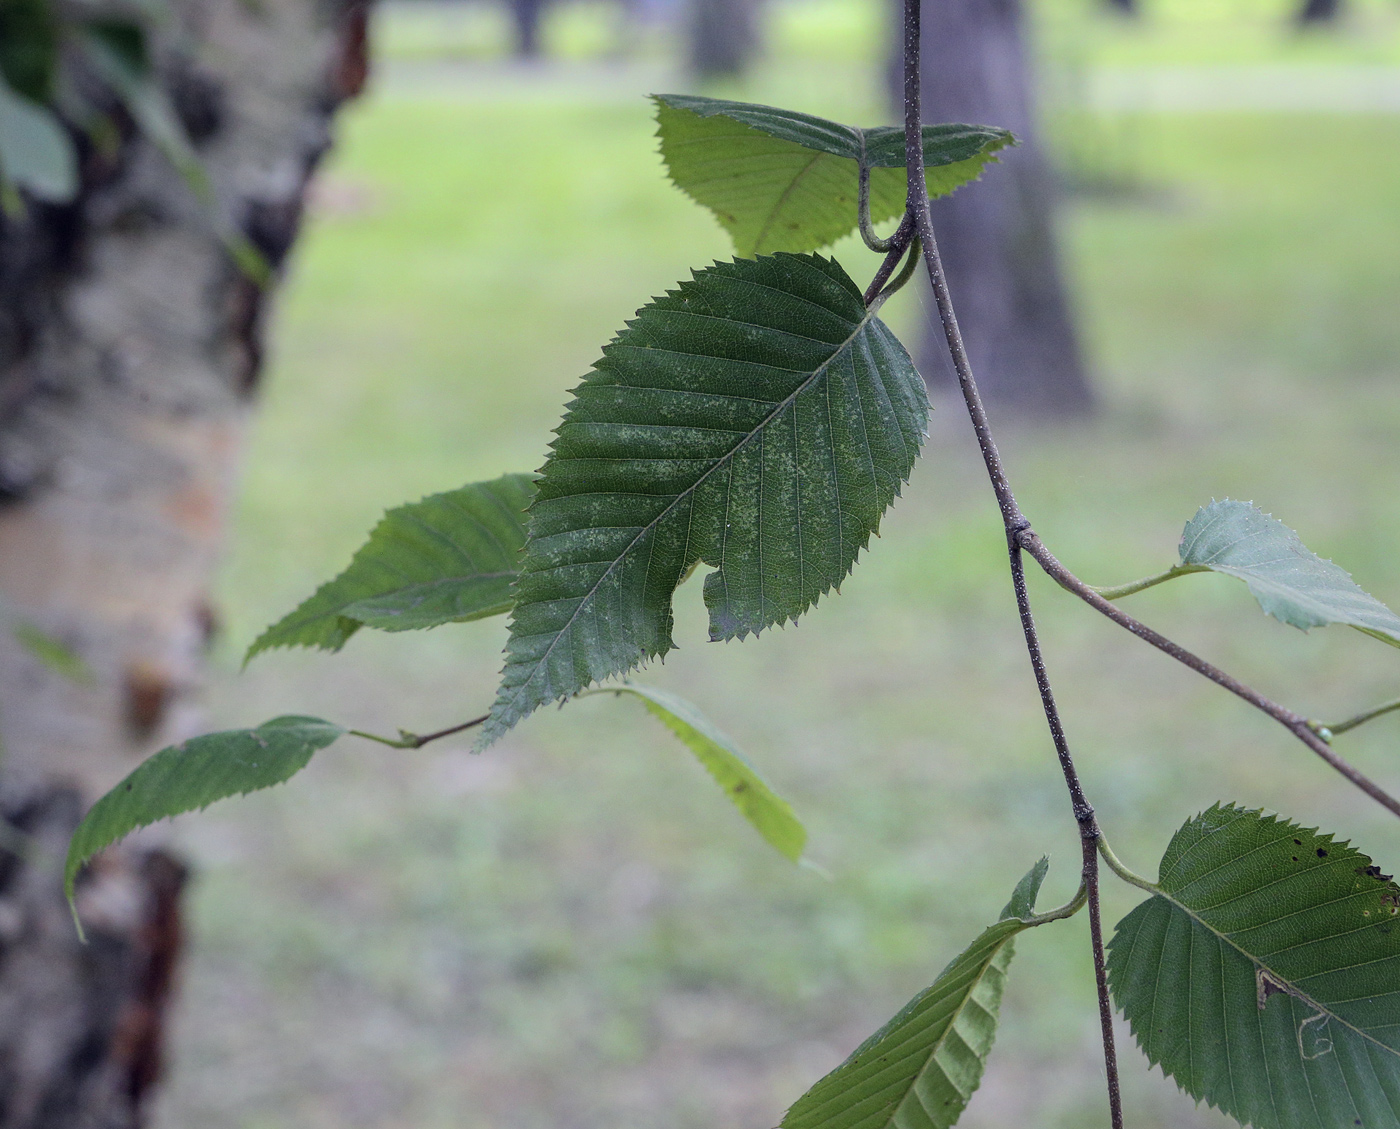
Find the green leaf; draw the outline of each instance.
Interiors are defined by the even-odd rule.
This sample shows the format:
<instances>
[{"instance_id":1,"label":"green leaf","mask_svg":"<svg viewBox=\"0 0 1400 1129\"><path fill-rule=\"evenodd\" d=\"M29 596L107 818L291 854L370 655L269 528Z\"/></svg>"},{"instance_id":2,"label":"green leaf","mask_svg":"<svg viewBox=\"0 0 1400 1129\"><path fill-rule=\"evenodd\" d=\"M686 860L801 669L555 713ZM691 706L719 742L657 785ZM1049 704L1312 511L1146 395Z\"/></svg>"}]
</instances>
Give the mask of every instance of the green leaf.
<instances>
[{"instance_id":1,"label":"green leaf","mask_svg":"<svg viewBox=\"0 0 1400 1129\"><path fill-rule=\"evenodd\" d=\"M1328 1129L1359 1124L1369 1129L1400 1126L1400 888L1367 857L1343 842L1258 811L1217 805L1184 825L1173 838L1160 864L1159 892L1118 923L1107 966L1113 995L1148 1058L1190 1094L1259 1129Z\"/></svg>"},{"instance_id":2,"label":"green leaf","mask_svg":"<svg viewBox=\"0 0 1400 1129\"><path fill-rule=\"evenodd\" d=\"M676 185L714 213L732 237L739 255L811 251L838 240L857 226L858 169L870 168L870 206L874 223L903 214L907 190L903 130L893 127L862 129L772 107L687 95L655 95L662 156ZM930 196L943 196L978 177L995 152L1016 142L1008 131L988 127L952 124L924 126L923 141Z\"/></svg>"},{"instance_id":3,"label":"green leaf","mask_svg":"<svg viewBox=\"0 0 1400 1129\"><path fill-rule=\"evenodd\" d=\"M226 731L201 736L164 749L147 759L91 808L70 841L65 871L65 889L71 901L77 871L97 852L136 829L177 814L203 808L220 799L264 789L283 782L305 767L315 752L330 745L347 731L337 725L313 717L283 716L264 723L257 728Z\"/></svg>"},{"instance_id":4,"label":"green leaf","mask_svg":"<svg viewBox=\"0 0 1400 1129\"><path fill-rule=\"evenodd\" d=\"M1013 937L1025 929L1049 863L1043 857L1018 885L1001 918L943 970L935 981L865 1042L841 1065L819 1081L790 1108L780 1129L944 1129L955 1124L979 1083L996 1034L997 1018L1006 974L1013 955Z\"/></svg>"},{"instance_id":5,"label":"green leaf","mask_svg":"<svg viewBox=\"0 0 1400 1129\"><path fill-rule=\"evenodd\" d=\"M808 833L787 802L774 793L728 737L712 725L693 704L666 692L629 683L588 692L592 694L631 694L641 699L647 710L661 721L696 757L742 814L774 849L794 861L801 859Z\"/></svg>"},{"instance_id":6,"label":"green leaf","mask_svg":"<svg viewBox=\"0 0 1400 1129\"><path fill-rule=\"evenodd\" d=\"M1265 612L1302 630L1331 623L1347 624L1388 643L1400 647L1400 617L1360 588L1344 569L1311 553L1292 530L1250 503L1226 499L1201 508L1184 529L1179 552L1183 565L1219 572L1243 579Z\"/></svg>"},{"instance_id":7,"label":"green leaf","mask_svg":"<svg viewBox=\"0 0 1400 1129\"><path fill-rule=\"evenodd\" d=\"M14 626L13 633L20 644L37 660L54 672L75 682L83 683L91 682L92 672L80 655L61 641L29 624L21 623Z\"/></svg>"},{"instance_id":8,"label":"green leaf","mask_svg":"<svg viewBox=\"0 0 1400 1129\"><path fill-rule=\"evenodd\" d=\"M516 597L503 682L480 744L488 744L533 710L672 649L672 592L698 560L716 567L703 585L713 639L739 638L796 617L843 580L911 471L926 427L928 403L923 383L897 339L864 307L860 291L836 262L816 256L782 255L716 264L649 305L610 343L571 401L538 485Z\"/></svg>"},{"instance_id":9,"label":"green leaf","mask_svg":"<svg viewBox=\"0 0 1400 1129\"><path fill-rule=\"evenodd\" d=\"M38 199L59 203L72 201L78 186L76 154L71 140L56 116L48 109L16 93L0 75L0 177L24 189Z\"/></svg>"},{"instance_id":10,"label":"green leaf","mask_svg":"<svg viewBox=\"0 0 1400 1129\"><path fill-rule=\"evenodd\" d=\"M346 569L259 637L246 652L245 663L260 652L278 647L307 646L338 651L362 624L386 631L417 630L501 614L510 609L519 553L525 541L524 515L534 492L533 475L509 474L388 510Z\"/></svg>"}]
</instances>

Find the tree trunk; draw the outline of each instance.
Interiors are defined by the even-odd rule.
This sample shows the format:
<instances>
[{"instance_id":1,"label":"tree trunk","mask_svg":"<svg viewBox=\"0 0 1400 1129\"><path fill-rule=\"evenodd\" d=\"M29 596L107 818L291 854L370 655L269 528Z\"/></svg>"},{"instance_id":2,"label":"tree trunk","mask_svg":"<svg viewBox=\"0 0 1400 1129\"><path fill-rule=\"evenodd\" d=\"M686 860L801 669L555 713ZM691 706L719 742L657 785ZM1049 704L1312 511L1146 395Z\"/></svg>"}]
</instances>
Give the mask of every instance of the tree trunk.
<instances>
[{"instance_id":1,"label":"tree trunk","mask_svg":"<svg viewBox=\"0 0 1400 1129\"><path fill-rule=\"evenodd\" d=\"M738 77L745 73L757 54L758 44L758 14L759 0L689 0L689 63L692 75L701 80Z\"/></svg>"},{"instance_id":2,"label":"tree trunk","mask_svg":"<svg viewBox=\"0 0 1400 1129\"><path fill-rule=\"evenodd\" d=\"M93 943L79 948L47 850L59 857L82 809L155 748L199 730L195 694L213 618L208 594L261 357L267 293L234 269L209 214L169 163L112 102L121 144L110 154L83 142L81 193L71 206L29 205L25 217L0 219L0 727L5 751L0 783L0 875L0 1129L135 1127L159 1059L160 1016L178 948L180 865L150 844L120 848L84 878L78 901ZM214 184L218 212L243 231L275 268L296 236L307 179L329 143L330 114L365 80L367 9L360 0L171 0L172 18L154 41L160 76ZM11 628L18 619L65 643L88 668L81 679L50 670L22 647ZM23 851L27 835L47 851Z\"/></svg>"},{"instance_id":3,"label":"tree trunk","mask_svg":"<svg viewBox=\"0 0 1400 1129\"><path fill-rule=\"evenodd\" d=\"M541 53L540 30L546 0L510 0L511 11L515 32L515 52L517 57L523 59L537 59Z\"/></svg>"},{"instance_id":4,"label":"tree trunk","mask_svg":"<svg viewBox=\"0 0 1400 1129\"><path fill-rule=\"evenodd\" d=\"M1123 15L1135 17L1139 14L1139 8L1137 0L1106 0L1107 6L1112 10Z\"/></svg>"},{"instance_id":5,"label":"tree trunk","mask_svg":"<svg viewBox=\"0 0 1400 1129\"><path fill-rule=\"evenodd\" d=\"M1296 16L1297 23L1304 26L1313 24L1334 22L1340 15L1342 7L1341 0L1304 0Z\"/></svg>"},{"instance_id":6,"label":"tree trunk","mask_svg":"<svg viewBox=\"0 0 1400 1129\"><path fill-rule=\"evenodd\" d=\"M1091 410L1093 398L1084 368L1060 271L1054 224L1055 179L1038 144L1019 0L926 0L923 27L923 108L925 121L987 124L1011 129L1021 141L977 182L933 203L934 227L969 355L985 399L1001 412L1031 419L1084 415ZM931 386L951 386L954 377L941 325L935 317L929 320L919 359Z\"/></svg>"}]
</instances>

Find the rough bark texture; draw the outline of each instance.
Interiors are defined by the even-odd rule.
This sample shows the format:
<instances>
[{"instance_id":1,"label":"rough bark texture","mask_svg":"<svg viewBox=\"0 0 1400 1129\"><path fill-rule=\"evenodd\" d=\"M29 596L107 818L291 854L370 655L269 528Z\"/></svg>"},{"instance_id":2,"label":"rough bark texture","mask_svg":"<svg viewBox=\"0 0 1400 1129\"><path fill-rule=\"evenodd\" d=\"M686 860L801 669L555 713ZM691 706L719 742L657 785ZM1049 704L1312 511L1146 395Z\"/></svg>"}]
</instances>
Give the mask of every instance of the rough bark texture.
<instances>
[{"instance_id":1,"label":"rough bark texture","mask_svg":"<svg viewBox=\"0 0 1400 1129\"><path fill-rule=\"evenodd\" d=\"M122 144L112 156L84 148L81 197L70 207L30 206L25 219L0 221L0 612L61 640L82 658L92 677L74 681L39 664L0 620L0 808L62 858L65 837L81 809L155 747L195 732L203 650L215 619L207 597L261 359L267 293L236 271L215 233L210 211L111 101ZM79 950L53 869L38 856L0 857L0 1129L135 1125L158 1062L160 1008L140 1001L164 995L177 948L179 864L147 846L113 853L82 897L94 943ZM156 39L160 75L214 183L218 210L277 266L296 237L307 179L328 144L330 115L365 80L367 8L356 0L170 0L173 18ZM156 973L150 930L164 931Z\"/></svg>"},{"instance_id":2,"label":"rough bark texture","mask_svg":"<svg viewBox=\"0 0 1400 1129\"><path fill-rule=\"evenodd\" d=\"M688 17L689 31L689 64L692 74L700 80L741 76L755 59L758 48L758 16L759 0L690 0Z\"/></svg>"},{"instance_id":3,"label":"rough bark texture","mask_svg":"<svg viewBox=\"0 0 1400 1129\"><path fill-rule=\"evenodd\" d=\"M1092 409L1092 395L1080 354L1057 254L1054 219L1055 177L1038 145L1020 0L925 0L922 82L925 121L989 124L1011 129L1021 141L977 182L933 203L933 219L961 327L983 394L996 412L1032 419L1081 415ZM932 317L918 358L931 386L949 386L954 379L942 328Z\"/></svg>"}]
</instances>

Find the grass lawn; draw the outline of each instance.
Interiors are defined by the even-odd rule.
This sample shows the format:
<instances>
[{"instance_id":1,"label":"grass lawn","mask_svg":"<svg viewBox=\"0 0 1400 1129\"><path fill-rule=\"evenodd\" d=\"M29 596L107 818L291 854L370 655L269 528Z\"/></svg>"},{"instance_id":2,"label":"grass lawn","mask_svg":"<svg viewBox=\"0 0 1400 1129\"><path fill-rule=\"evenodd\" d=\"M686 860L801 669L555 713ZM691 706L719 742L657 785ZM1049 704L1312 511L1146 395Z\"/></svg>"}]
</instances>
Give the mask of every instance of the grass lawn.
<instances>
[{"instance_id":1,"label":"grass lawn","mask_svg":"<svg viewBox=\"0 0 1400 1129\"><path fill-rule=\"evenodd\" d=\"M483 757L449 741L414 753L338 745L289 786L182 820L181 836L200 867L173 1074L156 1120L165 1129L761 1129L935 974L995 913L1040 853L1053 857L1043 905L1061 902L1076 886L1078 845L1018 633L998 520L965 419L940 402L922 464L850 582L798 625L741 644L707 645L698 583L679 593L677 651L645 677L701 703L803 815L828 880L779 859L745 826L681 749L634 703L594 699L538 714ZM315 712L363 728L428 730L477 714L493 694L505 623L501 619L410 637L360 633L340 657L276 652L237 674L238 655L255 633L341 567L385 505L540 462L566 393L637 305L728 250L720 228L663 180L646 103L567 76L401 82L392 76L349 114L281 305L222 596L228 626L209 703L217 725L252 724L281 712ZM1104 407L1091 423L1051 431L1007 428L1000 439L1024 507L1056 554L1094 583L1118 583L1170 564L1182 524L1212 496L1255 499L1390 603L1400 602L1400 116L1140 114L1108 124L1132 138L1137 195L1079 198L1065 213L1066 253ZM1149 874L1174 827L1216 799L1262 805L1355 838L1388 872L1400 858L1397 826L1274 725L1033 578L1046 652L1087 787L1121 856ZM1020 940L996 1051L964 1126L1105 1124L1084 915ZM1133 598L1132 611L1303 713L1332 718L1398 692L1400 654L1339 627L1307 636L1262 617L1241 584L1192 576ZM875 24L857 2L784 10L769 64L743 95L871 122L878 115ZM1174 0L1144 33L1094 25L1113 66L1215 57L1182 23L1210 5ZM1147 1067L1122 1034L1126 1103L1136 1129L1222 1125ZM1398 722L1389 718L1343 739L1344 755L1394 788ZM424 54L423 12L385 13L391 64ZM892 302L890 322L906 331L928 311L915 293ZM874 261L849 241L835 252L861 281ZM1135 892L1109 881L1108 921L1135 905ZM1261 26L1262 4L1239 4L1235 29ZM1385 22L1391 8L1363 3L1358 19ZM1226 62L1278 55L1245 43ZM1306 49L1348 60L1343 42Z\"/></svg>"}]
</instances>

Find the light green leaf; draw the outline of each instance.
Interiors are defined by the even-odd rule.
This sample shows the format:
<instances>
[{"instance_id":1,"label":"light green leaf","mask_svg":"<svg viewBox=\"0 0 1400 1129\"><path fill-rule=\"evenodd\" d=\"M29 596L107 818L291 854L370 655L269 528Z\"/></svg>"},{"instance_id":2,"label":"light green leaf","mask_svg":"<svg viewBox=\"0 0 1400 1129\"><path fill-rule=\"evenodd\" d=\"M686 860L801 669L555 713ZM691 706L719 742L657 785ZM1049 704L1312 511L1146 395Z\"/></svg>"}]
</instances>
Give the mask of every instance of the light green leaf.
<instances>
[{"instance_id":1,"label":"light green leaf","mask_svg":"<svg viewBox=\"0 0 1400 1129\"><path fill-rule=\"evenodd\" d=\"M80 655L61 641L27 623L18 623L13 630L14 636L31 655L51 670L75 682L83 683L92 680L91 671Z\"/></svg>"},{"instance_id":2,"label":"light green leaf","mask_svg":"<svg viewBox=\"0 0 1400 1129\"><path fill-rule=\"evenodd\" d=\"M793 861L801 859L808 833L787 802L774 793L728 737L712 725L692 703L663 691L628 683L587 692L591 694L631 694L641 699L647 710L660 720L696 757L743 815L773 848Z\"/></svg>"},{"instance_id":3,"label":"light green leaf","mask_svg":"<svg viewBox=\"0 0 1400 1129\"><path fill-rule=\"evenodd\" d=\"M1292 530L1250 503L1226 499L1201 508L1184 529L1180 547L1182 565L1219 572L1243 579L1265 612L1302 630L1331 623L1347 624L1388 643L1400 647L1400 617L1360 588L1343 568L1310 552Z\"/></svg>"},{"instance_id":4,"label":"light green leaf","mask_svg":"<svg viewBox=\"0 0 1400 1129\"><path fill-rule=\"evenodd\" d=\"M941 972L936 981L862 1044L845 1062L819 1081L790 1108L780 1129L946 1129L955 1124L979 1083L995 1038L998 1012L1006 975L1013 953L1012 939L1026 927L1049 862L1042 858L1018 885L1001 918Z\"/></svg>"},{"instance_id":5,"label":"light green leaf","mask_svg":"<svg viewBox=\"0 0 1400 1129\"><path fill-rule=\"evenodd\" d=\"M534 492L533 475L512 474L436 495L388 511L346 569L281 620L267 629L249 648L245 662L262 651L278 647L309 646L337 652L361 625L392 631L424 629L501 614L510 610L519 554L525 540L524 516Z\"/></svg>"},{"instance_id":6,"label":"light green leaf","mask_svg":"<svg viewBox=\"0 0 1400 1129\"><path fill-rule=\"evenodd\" d=\"M1259 1129L1329 1129L1360 1124L1367 1129L1400 1127L1400 888L1365 855L1334 838L1257 811L1217 805L1184 825L1173 838L1160 864L1159 892L1118 923L1107 966L1112 993L1147 1057L1186 1092Z\"/></svg>"},{"instance_id":7,"label":"light green leaf","mask_svg":"<svg viewBox=\"0 0 1400 1129\"><path fill-rule=\"evenodd\" d=\"M226 731L201 736L162 750L146 760L91 808L70 841L65 871L65 889L71 900L77 872L94 854L136 829L177 814L203 808L220 799L264 789L283 782L305 767L315 752L328 746L345 733L344 728L317 718L284 715L256 728Z\"/></svg>"},{"instance_id":8,"label":"light green leaf","mask_svg":"<svg viewBox=\"0 0 1400 1129\"><path fill-rule=\"evenodd\" d=\"M862 129L772 107L687 95L655 95L662 156L675 185L713 212L733 238L738 255L810 251L828 245L852 231L857 225L858 172L861 166L871 169L870 204L874 223L903 214L907 189L902 128L888 127ZM929 195L939 197L978 177L995 152L1015 142L1009 131L982 126L925 125L923 137Z\"/></svg>"},{"instance_id":9,"label":"light green leaf","mask_svg":"<svg viewBox=\"0 0 1400 1129\"><path fill-rule=\"evenodd\" d=\"M62 204L73 199L78 185L76 156L72 141L57 118L49 109L22 96L13 90L0 74L0 177L27 191L39 199Z\"/></svg>"},{"instance_id":10,"label":"light green leaf","mask_svg":"<svg viewBox=\"0 0 1400 1129\"><path fill-rule=\"evenodd\" d=\"M533 710L671 650L672 592L698 560L716 567L703 585L713 639L739 638L796 617L843 580L911 471L926 427L928 404L924 384L897 339L864 306L860 291L836 262L808 254L719 263L646 306L608 346L571 401L538 484L514 607L503 682L480 744L488 744Z\"/></svg>"}]
</instances>

